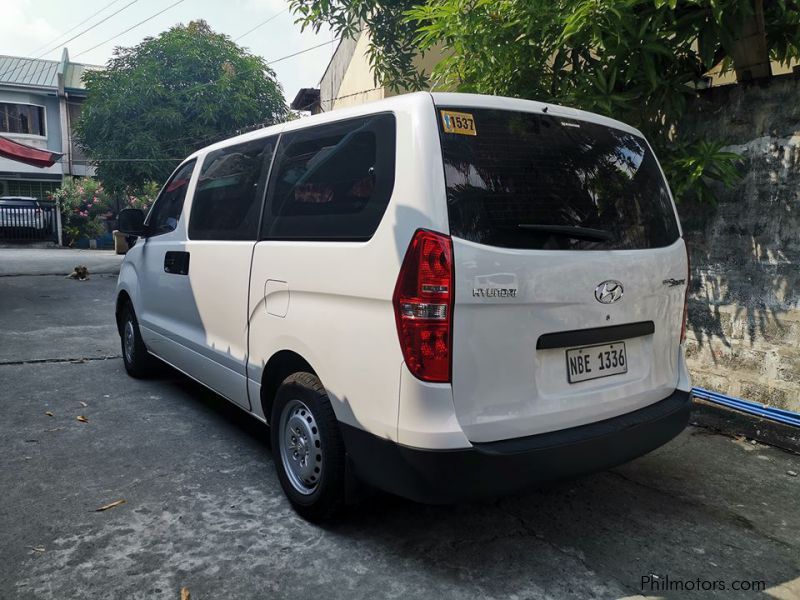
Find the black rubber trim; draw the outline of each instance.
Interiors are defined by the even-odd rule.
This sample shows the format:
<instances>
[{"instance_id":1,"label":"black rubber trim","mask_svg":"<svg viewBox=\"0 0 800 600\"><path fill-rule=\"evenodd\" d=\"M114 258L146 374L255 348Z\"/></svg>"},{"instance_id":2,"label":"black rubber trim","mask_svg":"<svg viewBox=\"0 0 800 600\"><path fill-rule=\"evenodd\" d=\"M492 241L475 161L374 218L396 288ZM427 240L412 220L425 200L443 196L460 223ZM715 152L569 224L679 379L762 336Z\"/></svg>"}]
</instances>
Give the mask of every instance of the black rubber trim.
<instances>
[{"instance_id":1,"label":"black rubber trim","mask_svg":"<svg viewBox=\"0 0 800 600\"><path fill-rule=\"evenodd\" d=\"M473 443L473 447L483 452L497 454L514 454L586 442L595 438L612 435L647 423L664 419L676 411L686 407L690 401L688 392L676 391L674 394L654 404L613 418L580 426L531 436L485 443Z\"/></svg>"},{"instance_id":2,"label":"black rubber trim","mask_svg":"<svg viewBox=\"0 0 800 600\"><path fill-rule=\"evenodd\" d=\"M655 328L653 320L605 327L565 331L545 334L538 338L536 349L552 349L591 345L634 338L654 334Z\"/></svg>"},{"instance_id":3,"label":"black rubber trim","mask_svg":"<svg viewBox=\"0 0 800 600\"><path fill-rule=\"evenodd\" d=\"M386 491L424 503L443 504L475 499L496 497L517 492L545 482L575 477L617 466L649 452L671 440L684 429L689 419L691 400L689 392L677 390L668 397L647 407L613 418L577 427L520 438L487 443L475 443L470 449L438 450L407 447L340 422L340 428L353 469L358 478Z\"/></svg>"}]
</instances>

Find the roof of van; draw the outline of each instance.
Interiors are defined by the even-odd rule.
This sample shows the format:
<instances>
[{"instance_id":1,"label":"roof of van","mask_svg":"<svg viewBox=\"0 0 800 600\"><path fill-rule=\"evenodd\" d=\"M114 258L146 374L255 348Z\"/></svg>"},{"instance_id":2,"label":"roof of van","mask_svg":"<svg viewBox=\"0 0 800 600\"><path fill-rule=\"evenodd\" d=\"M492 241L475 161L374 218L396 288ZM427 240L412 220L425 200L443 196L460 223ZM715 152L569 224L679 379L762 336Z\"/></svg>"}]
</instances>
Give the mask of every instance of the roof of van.
<instances>
[{"instance_id":1,"label":"roof of van","mask_svg":"<svg viewBox=\"0 0 800 600\"><path fill-rule=\"evenodd\" d=\"M591 122L622 130L643 137L640 131L620 121L586 111L533 100L476 94L435 92L413 92L334 110L263 128L221 141L199 150L187 158L193 158L214 150L276 134L330 122L392 110L410 110L428 107L441 106L472 108L488 108L540 113Z\"/></svg>"}]
</instances>

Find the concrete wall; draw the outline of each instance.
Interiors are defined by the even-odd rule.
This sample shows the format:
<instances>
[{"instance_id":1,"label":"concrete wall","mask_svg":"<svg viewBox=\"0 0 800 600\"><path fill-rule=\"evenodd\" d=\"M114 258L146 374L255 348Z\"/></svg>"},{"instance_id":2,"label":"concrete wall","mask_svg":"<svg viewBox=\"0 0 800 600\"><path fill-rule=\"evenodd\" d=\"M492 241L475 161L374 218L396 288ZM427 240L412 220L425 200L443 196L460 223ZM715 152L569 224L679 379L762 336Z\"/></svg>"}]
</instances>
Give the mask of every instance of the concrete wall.
<instances>
[{"instance_id":1,"label":"concrete wall","mask_svg":"<svg viewBox=\"0 0 800 600\"><path fill-rule=\"evenodd\" d=\"M370 42L369 31L365 29L357 40L343 39L330 62L320 82L320 101L323 112L347 106L357 105L395 95L388 87L377 86L366 52ZM414 66L419 70L429 74L441 58L441 49L435 48L423 55L415 57Z\"/></svg>"},{"instance_id":2,"label":"concrete wall","mask_svg":"<svg viewBox=\"0 0 800 600\"><path fill-rule=\"evenodd\" d=\"M369 36L366 30L355 40L343 40L336 52L320 84L321 106L323 111L359 104L384 97L384 88L376 86L373 75L366 52L369 44Z\"/></svg>"},{"instance_id":3,"label":"concrete wall","mask_svg":"<svg viewBox=\"0 0 800 600\"><path fill-rule=\"evenodd\" d=\"M716 206L680 205L679 210L689 243L693 273L693 288L690 296L687 356L695 384L769 405L800 411L800 78L793 74L774 78L764 85L730 86L708 89L690 110L682 126L682 132L722 141L742 156L742 181L733 189L716 189L719 201Z\"/></svg>"},{"instance_id":4,"label":"concrete wall","mask_svg":"<svg viewBox=\"0 0 800 600\"><path fill-rule=\"evenodd\" d=\"M347 71L355 49L357 44L357 39L343 38L339 43L329 62L327 67L320 81L320 100L323 111L331 110L333 99L339 95L339 89L345 74Z\"/></svg>"}]
</instances>

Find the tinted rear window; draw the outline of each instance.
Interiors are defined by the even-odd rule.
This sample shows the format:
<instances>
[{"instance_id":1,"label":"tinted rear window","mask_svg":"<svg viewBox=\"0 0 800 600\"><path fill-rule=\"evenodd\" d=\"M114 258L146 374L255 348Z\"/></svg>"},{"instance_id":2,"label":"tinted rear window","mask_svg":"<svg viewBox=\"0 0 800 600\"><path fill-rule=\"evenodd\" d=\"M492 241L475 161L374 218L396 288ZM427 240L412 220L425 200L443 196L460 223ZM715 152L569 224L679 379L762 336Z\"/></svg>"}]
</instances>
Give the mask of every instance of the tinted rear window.
<instances>
[{"instance_id":1,"label":"tinted rear window","mask_svg":"<svg viewBox=\"0 0 800 600\"><path fill-rule=\"evenodd\" d=\"M489 109L438 108L451 234L474 242L501 247L535 249L638 249L668 246L679 237L678 227L665 183L652 152L642 137L606 126L548 115ZM445 132L445 119L450 109L474 117L474 135Z\"/></svg>"}]
</instances>

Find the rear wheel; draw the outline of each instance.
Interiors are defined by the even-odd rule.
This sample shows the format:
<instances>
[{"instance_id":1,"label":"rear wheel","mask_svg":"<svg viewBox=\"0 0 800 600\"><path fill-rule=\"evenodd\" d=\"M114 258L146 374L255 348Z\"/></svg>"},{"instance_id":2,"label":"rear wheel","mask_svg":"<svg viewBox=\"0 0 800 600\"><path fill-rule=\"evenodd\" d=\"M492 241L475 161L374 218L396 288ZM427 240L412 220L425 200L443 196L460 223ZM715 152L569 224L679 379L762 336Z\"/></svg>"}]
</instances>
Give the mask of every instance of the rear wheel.
<instances>
[{"instance_id":1,"label":"rear wheel","mask_svg":"<svg viewBox=\"0 0 800 600\"><path fill-rule=\"evenodd\" d=\"M144 378L153 375L158 366L157 359L149 354L142 339L135 313L131 304L127 303L122 311L120 319L120 330L122 355L125 368L129 375L136 378Z\"/></svg>"},{"instance_id":2,"label":"rear wheel","mask_svg":"<svg viewBox=\"0 0 800 600\"><path fill-rule=\"evenodd\" d=\"M273 458L281 485L296 512L310 521L320 521L330 517L343 506L345 498L345 451L334 413L327 395L319 379L311 373L295 373L286 379L278 389L272 410L271 421Z\"/></svg>"}]
</instances>

